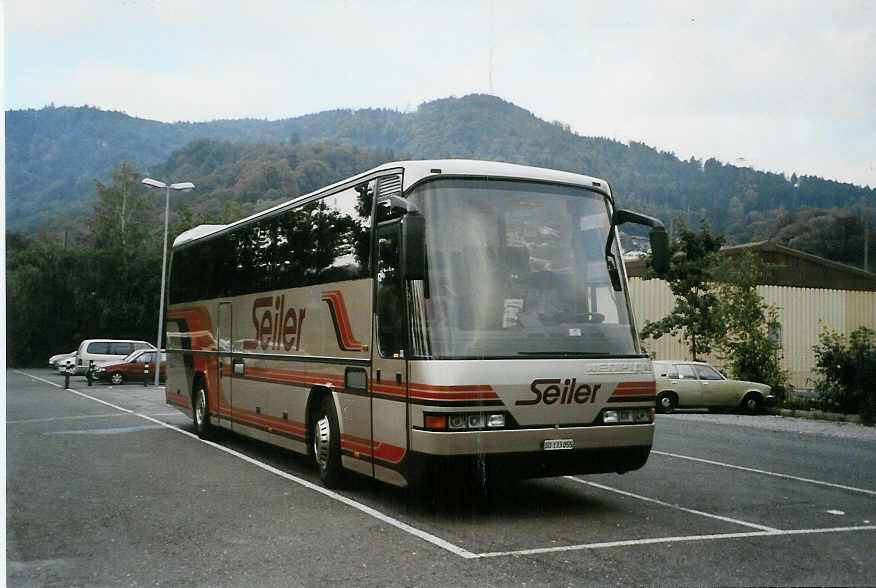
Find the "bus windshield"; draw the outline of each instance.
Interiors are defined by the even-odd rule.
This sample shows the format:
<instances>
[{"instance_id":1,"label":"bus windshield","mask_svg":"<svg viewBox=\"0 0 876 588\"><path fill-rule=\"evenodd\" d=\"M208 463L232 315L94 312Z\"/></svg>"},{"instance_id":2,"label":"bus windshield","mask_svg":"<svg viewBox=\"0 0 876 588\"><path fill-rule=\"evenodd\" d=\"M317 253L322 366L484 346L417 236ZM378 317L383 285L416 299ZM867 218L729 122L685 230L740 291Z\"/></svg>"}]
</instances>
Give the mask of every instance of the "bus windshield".
<instances>
[{"instance_id":1,"label":"bus windshield","mask_svg":"<svg viewBox=\"0 0 876 588\"><path fill-rule=\"evenodd\" d=\"M641 353L630 316L627 292L613 290L605 259L605 244L611 227L607 202L603 194L576 187L520 181L480 179L441 179L422 184L407 196L426 218L427 280L411 282L409 290L411 344L408 352L414 357L434 359L473 359L604 357L634 356Z\"/></svg>"}]
</instances>

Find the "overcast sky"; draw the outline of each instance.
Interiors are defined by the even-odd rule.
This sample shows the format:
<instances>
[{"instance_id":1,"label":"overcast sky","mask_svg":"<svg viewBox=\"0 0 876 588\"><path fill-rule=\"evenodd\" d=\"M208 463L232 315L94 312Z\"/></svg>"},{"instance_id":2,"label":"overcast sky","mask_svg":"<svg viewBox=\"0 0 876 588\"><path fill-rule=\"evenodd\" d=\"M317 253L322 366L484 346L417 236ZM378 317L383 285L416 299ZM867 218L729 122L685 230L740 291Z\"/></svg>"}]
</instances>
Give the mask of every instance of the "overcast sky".
<instances>
[{"instance_id":1,"label":"overcast sky","mask_svg":"<svg viewBox=\"0 0 876 588\"><path fill-rule=\"evenodd\" d=\"M814 175L876 187L876 1L697 2L518 2L509 0L332 2L328 1L14 0L5 2L5 109L86 104L165 122L249 117L277 119L337 108L385 107L411 111L425 100L489 92L533 112L539 118L567 123L581 135L641 141L685 159L715 157L723 161L764 170Z\"/></svg>"}]
</instances>

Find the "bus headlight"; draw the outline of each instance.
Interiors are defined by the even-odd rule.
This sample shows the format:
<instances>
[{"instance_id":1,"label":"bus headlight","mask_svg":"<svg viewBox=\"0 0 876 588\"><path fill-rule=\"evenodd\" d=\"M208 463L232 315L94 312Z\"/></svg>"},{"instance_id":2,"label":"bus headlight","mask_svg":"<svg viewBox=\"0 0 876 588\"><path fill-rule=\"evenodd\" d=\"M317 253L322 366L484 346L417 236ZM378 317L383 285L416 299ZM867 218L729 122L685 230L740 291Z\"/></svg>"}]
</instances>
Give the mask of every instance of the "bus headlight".
<instances>
[{"instance_id":1,"label":"bus headlight","mask_svg":"<svg viewBox=\"0 0 876 588\"><path fill-rule=\"evenodd\" d=\"M484 415L480 413L470 413L468 416L468 428L472 429L476 429L483 428L485 420Z\"/></svg>"},{"instance_id":2,"label":"bus headlight","mask_svg":"<svg viewBox=\"0 0 876 588\"><path fill-rule=\"evenodd\" d=\"M453 414L449 416L448 420L448 424L450 429L466 429L466 414L459 414Z\"/></svg>"},{"instance_id":3,"label":"bus headlight","mask_svg":"<svg viewBox=\"0 0 876 588\"><path fill-rule=\"evenodd\" d=\"M424 418L424 428L428 430L446 430L455 431L497 429L503 429L515 426L513 419L505 413L463 412L453 413L425 413Z\"/></svg>"},{"instance_id":4,"label":"bus headlight","mask_svg":"<svg viewBox=\"0 0 876 588\"><path fill-rule=\"evenodd\" d=\"M489 414L487 422L487 426L490 428L501 428L505 426L505 418L504 414Z\"/></svg>"},{"instance_id":5,"label":"bus headlight","mask_svg":"<svg viewBox=\"0 0 876 588\"><path fill-rule=\"evenodd\" d=\"M645 407L640 408L624 408L613 410L605 410L602 414L602 420L603 424L642 424L653 423L653 409Z\"/></svg>"}]
</instances>

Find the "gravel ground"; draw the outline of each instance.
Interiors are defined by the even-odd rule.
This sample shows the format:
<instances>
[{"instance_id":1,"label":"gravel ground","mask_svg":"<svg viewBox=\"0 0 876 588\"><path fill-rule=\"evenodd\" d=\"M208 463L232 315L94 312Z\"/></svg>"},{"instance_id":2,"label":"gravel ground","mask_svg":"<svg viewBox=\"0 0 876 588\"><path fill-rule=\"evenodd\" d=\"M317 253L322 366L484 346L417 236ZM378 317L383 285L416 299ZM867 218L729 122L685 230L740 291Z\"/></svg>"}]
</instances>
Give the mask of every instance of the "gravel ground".
<instances>
[{"instance_id":1,"label":"gravel ground","mask_svg":"<svg viewBox=\"0 0 876 588\"><path fill-rule=\"evenodd\" d=\"M672 414L658 414L657 419L674 419L753 427L775 431L792 432L802 434L872 441L876 441L876 427L851 423L769 415L716 414L697 412L677 412Z\"/></svg>"}]
</instances>

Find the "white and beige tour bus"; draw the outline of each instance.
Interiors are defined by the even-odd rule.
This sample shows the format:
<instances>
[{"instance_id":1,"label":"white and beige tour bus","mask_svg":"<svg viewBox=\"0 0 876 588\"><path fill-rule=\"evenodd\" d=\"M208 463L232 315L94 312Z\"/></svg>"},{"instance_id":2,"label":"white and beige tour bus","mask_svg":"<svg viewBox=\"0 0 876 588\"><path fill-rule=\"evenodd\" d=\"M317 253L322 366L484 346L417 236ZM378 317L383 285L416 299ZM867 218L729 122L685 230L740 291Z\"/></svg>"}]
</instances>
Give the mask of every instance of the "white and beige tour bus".
<instances>
[{"instance_id":1,"label":"white and beige tour bus","mask_svg":"<svg viewBox=\"0 0 876 588\"><path fill-rule=\"evenodd\" d=\"M655 383L650 361L639 346L616 227L628 221L649 226L655 268L668 261L664 226L656 219L616 208L607 182L574 173L484 161L434 160L389 163L229 225L199 226L180 235L173 244L167 304L167 402L191 415L198 435L208 436L215 426L314 456L325 486L337 486L346 469L401 486L473 461L489 475L524 477L632 471L645 465L654 434Z\"/></svg>"}]
</instances>

